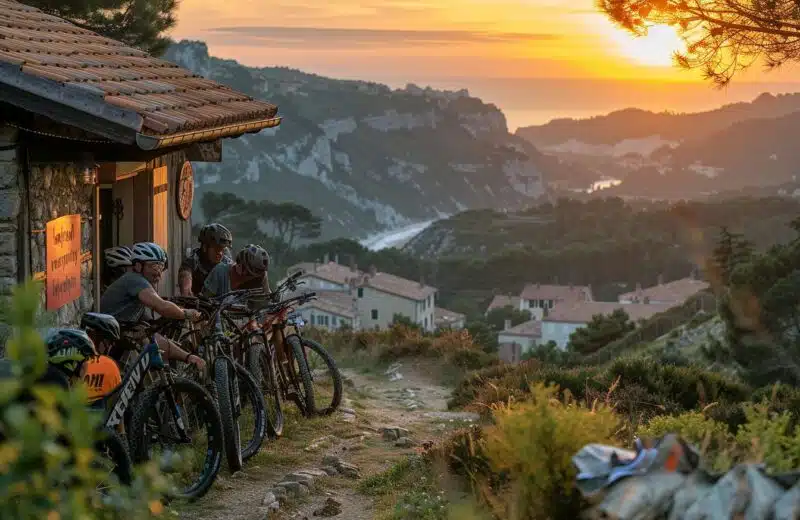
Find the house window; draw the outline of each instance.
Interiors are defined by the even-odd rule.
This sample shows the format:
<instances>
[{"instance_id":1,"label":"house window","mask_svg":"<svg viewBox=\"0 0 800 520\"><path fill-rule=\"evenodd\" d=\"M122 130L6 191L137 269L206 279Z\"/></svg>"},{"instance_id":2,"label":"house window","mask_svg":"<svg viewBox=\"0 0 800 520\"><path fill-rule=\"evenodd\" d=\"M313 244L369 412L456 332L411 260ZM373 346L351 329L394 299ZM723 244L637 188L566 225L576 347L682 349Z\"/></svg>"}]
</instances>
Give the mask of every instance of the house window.
<instances>
[{"instance_id":1,"label":"house window","mask_svg":"<svg viewBox=\"0 0 800 520\"><path fill-rule=\"evenodd\" d=\"M327 316L324 316L324 321L325 326L328 326L329 324L329 316L325 315Z\"/></svg>"},{"instance_id":2,"label":"house window","mask_svg":"<svg viewBox=\"0 0 800 520\"><path fill-rule=\"evenodd\" d=\"M332 317L331 318L331 325L335 327L337 324L337 318L338 317L334 316Z\"/></svg>"},{"instance_id":3,"label":"house window","mask_svg":"<svg viewBox=\"0 0 800 520\"><path fill-rule=\"evenodd\" d=\"M424 328L428 328L428 317L426 316L424 320Z\"/></svg>"},{"instance_id":4,"label":"house window","mask_svg":"<svg viewBox=\"0 0 800 520\"><path fill-rule=\"evenodd\" d=\"M363 298L363 288L358 288L357 293L358 298Z\"/></svg>"},{"instance_id":5,"label":"house window","mask_svg":"<svg viewBox=\"0 0 800 520\"><path fill-rule=\"evenodd\" d=\"M373 320L377 320L378 318L378 310L376 309L372 309L371 312L371 319Z\"/></svg>"}]
</instances>

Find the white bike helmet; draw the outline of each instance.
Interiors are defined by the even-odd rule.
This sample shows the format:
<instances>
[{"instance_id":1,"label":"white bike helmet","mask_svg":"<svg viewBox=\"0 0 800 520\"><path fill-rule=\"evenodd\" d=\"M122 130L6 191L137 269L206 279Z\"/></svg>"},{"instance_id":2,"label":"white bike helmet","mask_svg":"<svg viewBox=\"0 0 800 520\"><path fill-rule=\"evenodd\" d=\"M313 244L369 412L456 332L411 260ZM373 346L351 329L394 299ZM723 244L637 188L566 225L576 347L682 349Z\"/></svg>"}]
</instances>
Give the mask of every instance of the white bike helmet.
<instances>
[{"instance_id":1,"label":"white bike helmet","mask_svg":"<svg viewBox=\"0 0 800 520\"><path fill-rule=\"evenodd\" d=\"M142 242L134 245L132 249L132 260L135 262L161 262L165 264L165 269L168 265L168 258L166 253L162 247L157 244L150 242Z\"/></svg>"},{"instance_id":2,"label":"white bike helmet","mask_svg":"<svg viewBox=\"0 0 800 520\"><path fill-rule=\"evenodd\" d=\"M245 271L251 275L257 276L265 274L269 267L269 255L265 249L257 245L249 244L242 249L236 256L236 264L241 265Z\"/></svg>"},{"instance_id":3,"label":"white bike helmet","mask_svg":"<svg viewBox=\"0 0 800 520\"><path fill-rule=\"evenodd\" d=\"M117 247L112 247L104 250L105 261L107 266L111 268L126 267L133 265L132 256L132 252L130 248L123 246L119 246Z\"/></svg>"}]
</instances>

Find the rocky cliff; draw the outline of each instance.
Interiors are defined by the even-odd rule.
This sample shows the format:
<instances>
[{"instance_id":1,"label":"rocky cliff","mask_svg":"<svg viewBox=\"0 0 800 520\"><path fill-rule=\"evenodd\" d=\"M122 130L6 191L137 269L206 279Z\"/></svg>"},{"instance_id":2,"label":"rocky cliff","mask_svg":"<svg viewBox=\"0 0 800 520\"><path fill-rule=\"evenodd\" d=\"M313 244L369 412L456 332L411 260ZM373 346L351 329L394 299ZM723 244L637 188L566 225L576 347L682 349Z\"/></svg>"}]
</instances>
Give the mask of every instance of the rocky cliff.
<instances>
[{"instance_id":1,"label":"rocky cliff","mask_svg":"<svg viewBox=\"0 0 800 520\"><path fill-rule=\"evenodd\" d=\"M396 90L380 84L357 81L336 80L281 67L249 68L236 62L210 57L205 43L184 41L171 46L165 58L204 76L278 105L283 121L280 128L224 142L222 164L196 164L198 196L207 191L230 191L250 199L268 198L277 201L294 201L305 205L324 218L324 238L339 236L360 237L380 231L473 208L517 208L543 192L538 152L530 143L509 133L503 113L496 107L471 96L465 91L450 92L419 88L413 85Z\"/></svg>"}]
</instances>

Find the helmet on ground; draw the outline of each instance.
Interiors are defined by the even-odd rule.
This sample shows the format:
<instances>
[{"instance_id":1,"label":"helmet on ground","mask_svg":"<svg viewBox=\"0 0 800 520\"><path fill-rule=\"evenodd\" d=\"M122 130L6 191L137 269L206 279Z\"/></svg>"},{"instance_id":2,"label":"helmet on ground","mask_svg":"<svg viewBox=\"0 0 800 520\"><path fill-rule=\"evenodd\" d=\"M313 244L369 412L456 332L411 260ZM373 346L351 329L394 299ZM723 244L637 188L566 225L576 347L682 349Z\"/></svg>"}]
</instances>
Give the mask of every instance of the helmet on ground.
<instances>
[{"instance_id":1,"label":"helmet on ground","mask_svg":"<svg viewBox=\"0 0 800 520\"><path fill-rule=\"evenodd\" d=\"M84 330L61 328L51 331L45 339L48 355L48 362L57 367L70 376L77 376L83 362L98 355L94 344Z\"/></svg>"},{"instance_id":2,"label":"helmet on ground","mask_svg":"<svg viewBox=\"0 0 800 520\"><path fill-rule=\"evenodd\" d=\"M203 245L213 244L226 247L232 245L232 233L225 227L218 223L212 223L202 227L199 233L199 242Z\"/></svg>"},{"instance_id":3,"label":"helmet on ground","mask_svg":"<svg viewBox=\"0 0 800 520\"><path fill-rule=\"evenodd\" d=\"M130 248L122 246L105 249L104 253L106 265L112 268L125 267L133 265L132 256L132 252Z\"/></svg>"},{"instance_id":4,"label":"helmet on ground","mask_svg":"<svg viewBox=\"0 0 800 520\"><path fill-rule=\"evenodd\" d=\"M80 325L82 329L96 332L105 339L112 340L120 340L120 325L116 318L111 315L91 312L87 312L82 317Z\"/></svg>"},{"instance_id":5,"label":"helmet on ground","mask_svg":"<svg viewBox=\"0 0 800 520\"><path fill-rule=\"evenodd\" d=\"M265 249L258 245L250 244L242 249L236 256L236 264L240 265L249 275L257 276L265 274L269 267L269 255Z\"/></svg>"},{"instance_id":6,"label":"helmet on ground","mask_svg":"<svg viewBox=\"0 0 800 520\"><path fill-rule=\"evenodd\" d=\"M168 266L168 258L166 253L162 247L152 242L142 242L134 245L132 249L132 260L142 262L161 262Z\"/></svg>"}]
</instances>

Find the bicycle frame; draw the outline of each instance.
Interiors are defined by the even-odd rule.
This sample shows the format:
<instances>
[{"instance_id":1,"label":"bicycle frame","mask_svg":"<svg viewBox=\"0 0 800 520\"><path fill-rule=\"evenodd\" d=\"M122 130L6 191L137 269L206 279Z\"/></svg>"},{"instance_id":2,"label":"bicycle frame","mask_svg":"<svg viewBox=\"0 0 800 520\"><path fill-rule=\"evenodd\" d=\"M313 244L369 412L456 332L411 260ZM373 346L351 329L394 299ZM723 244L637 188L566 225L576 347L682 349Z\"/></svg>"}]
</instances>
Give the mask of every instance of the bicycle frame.
<instances>
[{"instance_id":1,"label":"bicycle frame","mask_svg":"<svg viewBox=\"0 0 800 520\"><path fill-rule=\"evenodd\" d=\"M140 391L144 383L146 375L152 370L161 371L166 366L154 337L152 342L145 347L131 367L126 373L121 384L113 391L102 398L105 409L110 403L114 403L104 421L105 426L111 429L115 429L121 424L134 396Z\"/></svg>"}]
</instances>

